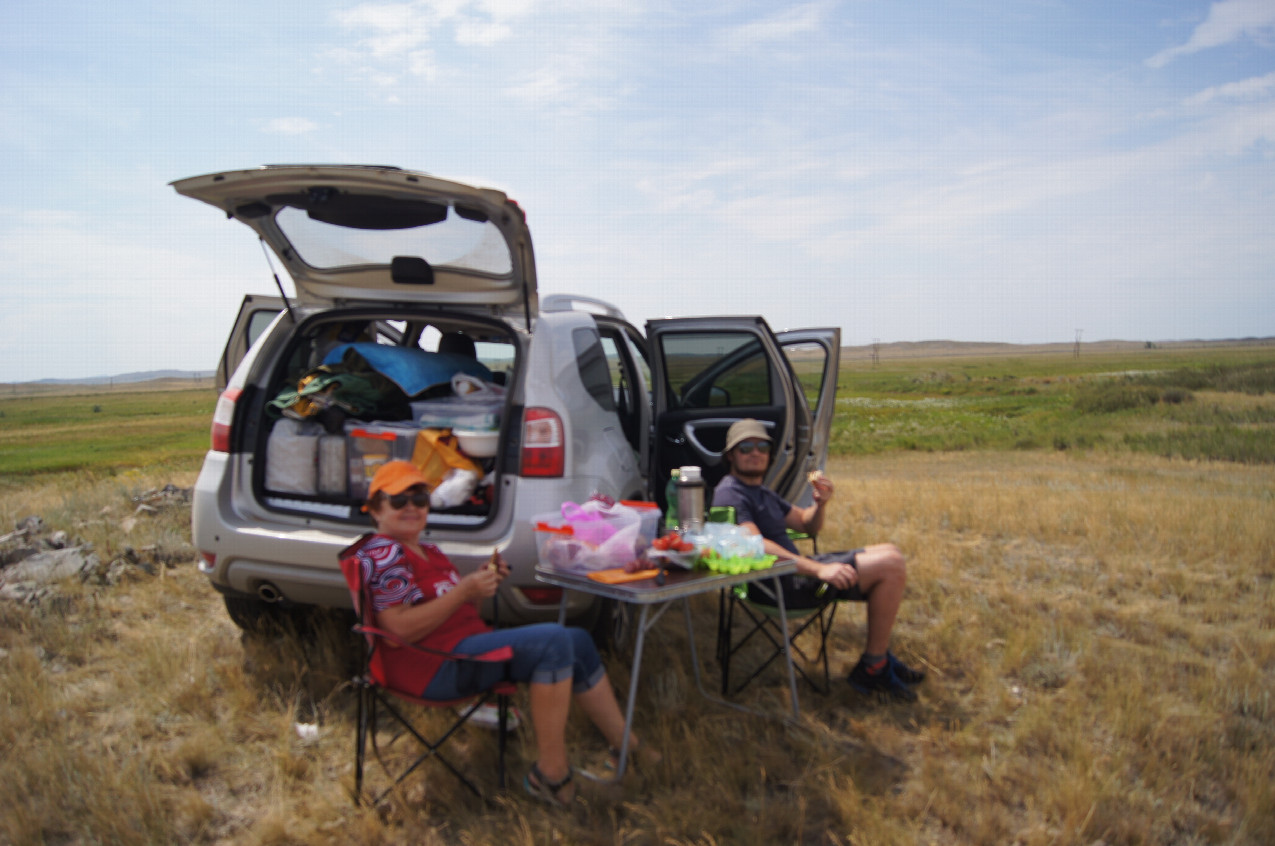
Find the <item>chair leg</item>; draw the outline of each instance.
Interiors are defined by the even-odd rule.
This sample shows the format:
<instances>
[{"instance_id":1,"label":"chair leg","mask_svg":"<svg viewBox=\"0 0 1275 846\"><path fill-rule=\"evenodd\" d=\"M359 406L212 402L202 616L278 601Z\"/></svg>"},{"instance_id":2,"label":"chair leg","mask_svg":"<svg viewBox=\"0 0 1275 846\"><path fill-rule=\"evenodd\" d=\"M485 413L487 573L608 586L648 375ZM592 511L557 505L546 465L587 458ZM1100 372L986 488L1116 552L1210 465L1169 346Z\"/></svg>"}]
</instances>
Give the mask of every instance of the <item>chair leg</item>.
<instances>
[{"instance_id":1,"label":"chair leg","mask_svg":"<svg viewBox=\"0 0 1275 846\"><path fill-rule=\"evenodd\" d=\"M737 642L732 642L733 609L737 599L733 596L729 598L719 633L719 660L722 670L722 695L734 695L742 691L781 655L783 650L782 635L777 632L778 627L773 619L753 611L743 602L740 607L752 628ZM819 607L798 627L789 633L790 647L800 661L794 661L794 669L815 692L825 695L831 690L831 681L827 638L831 632L836 603L832 601ZM729 680L731 657L760 632L773 648L767 658L745 679L732 688ZM816 623L819 636L819 648L813 659L796 643L799 636ZM822 669L823 685L806 670L804 664L814 664ZM724 615L719 607L719 621Z\"/></svg>"},{"instance_id":2,"label":"chair leg","mask_svg":"<svg viewBox=\"0 0 1275 846\"><path fill-rule=\"evenodd\" d=\"M498 782L500 790L506 790L506 756L508 714L510 705L510 697L502 694L497 695L498 713Z\"/></svg>"},{"instance_id":3,"label":"chair leg","mask_svg":"<svg viewBox=\"0 0 1275 846\"><path fill-rule=\"evenodd\" d=\"M363 680L356 680L357 695L356 752L356 762L354 800L356 806L361 805L363 796L363 777L366 753L366 745L368 722L368 704L367 699L371 691Z\"/></svg>"},{"instance_id":4,"label":"chair leg","mask_svg":"<svg viewBox=\"0 0 1275 846\"><path fill-rule=\"evenodd\" d=\"M437 760L477 797L489 801L471 779L455 766L439 749L462 727L475 710L490 699L490 693L476 700L448 729L443 735L433 740L426 738L389 699L378 691L368 687L369 698L366 709L360 702L360 722L365 728L360 730L360 748L365 749L367 733L371 734L373 751L383 770L392 777L392 784L375 797L371 803L373 807L377 806L401 783L431 758ZM427 750L396 776L392 775L381 754L376 738L376 712L378 704ZM501 787L504 787L504 733L502 730L499 745ZM356 775L356 805L362 795L362 763L358 763Z\"/></svg>"}]
</instances>

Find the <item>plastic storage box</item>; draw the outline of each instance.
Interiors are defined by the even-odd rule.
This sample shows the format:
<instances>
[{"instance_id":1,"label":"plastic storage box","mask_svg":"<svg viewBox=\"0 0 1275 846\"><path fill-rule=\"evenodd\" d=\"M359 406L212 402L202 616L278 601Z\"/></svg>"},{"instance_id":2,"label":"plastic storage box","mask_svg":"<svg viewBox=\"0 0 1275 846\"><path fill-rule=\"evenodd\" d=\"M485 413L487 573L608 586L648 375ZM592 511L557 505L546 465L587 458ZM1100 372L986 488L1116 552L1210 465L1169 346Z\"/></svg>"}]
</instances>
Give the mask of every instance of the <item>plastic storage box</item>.
<instances>
[{"instance_id":1,"label":"plastic storage box","mask_svg":"<svg viewBox=\"0 0 1275 846\"><path fill-rule=\"evenodd\" d=\"M347 422L345 426L349 471L349 496L365 500L371 479L382 464L392 460L411 460L418 430L416 426Z\"/></svg>"},{"instance_id":2,"label":"plastic storage box","mask_svg":"<svg viewBox=\"0 0 1275 846\"><path fill-rule=\"evenodd\" d=\"M562 510L537 515L531 519L536 533L537 549L540 562L559 569L583 571L623 566L649 547L658 527L660 512L654 503L626 501L620 504L626 507L623 513L586 519L578 513L579 506L574 506L576 516L565 516Z\"/></svg>"},{"instance_id":3,"label":"plastic storage box","mask_svg":"<svg viewBox=\"0 0 1275 846\"><path fill-rule=\"evenodd\" d=\"M504 405L504 397L469 398L447 398L410 402L414 421L423 428L455 428L469 430L493 430L499 428L501 415Z\"/></svg>"}]
</instances>

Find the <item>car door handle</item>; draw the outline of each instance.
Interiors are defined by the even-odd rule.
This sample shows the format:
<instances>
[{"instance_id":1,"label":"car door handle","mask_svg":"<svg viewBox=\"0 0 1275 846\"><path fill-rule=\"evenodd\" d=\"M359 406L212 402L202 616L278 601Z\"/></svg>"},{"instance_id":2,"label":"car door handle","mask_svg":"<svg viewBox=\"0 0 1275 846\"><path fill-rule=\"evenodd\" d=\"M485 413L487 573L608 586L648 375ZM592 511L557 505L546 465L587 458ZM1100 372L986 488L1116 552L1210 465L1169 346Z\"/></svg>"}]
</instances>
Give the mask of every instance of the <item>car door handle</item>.
<instances>
[{"instance_id":1,"label":"car door handle","mask_svg":"<svg viewBox=\"0 0 1275 846\"><path fill-rule=\"evenodd\" d=\"M722 461L722 453L708 448L699 440L696 430L701 427L717 430L725 429L735 422L735 418L707 418L693 421L687 421L683 426L683 431L686 440L690 442L694 449L706 458L710 466L716 466Z\"/></svg>"}]
</instances>

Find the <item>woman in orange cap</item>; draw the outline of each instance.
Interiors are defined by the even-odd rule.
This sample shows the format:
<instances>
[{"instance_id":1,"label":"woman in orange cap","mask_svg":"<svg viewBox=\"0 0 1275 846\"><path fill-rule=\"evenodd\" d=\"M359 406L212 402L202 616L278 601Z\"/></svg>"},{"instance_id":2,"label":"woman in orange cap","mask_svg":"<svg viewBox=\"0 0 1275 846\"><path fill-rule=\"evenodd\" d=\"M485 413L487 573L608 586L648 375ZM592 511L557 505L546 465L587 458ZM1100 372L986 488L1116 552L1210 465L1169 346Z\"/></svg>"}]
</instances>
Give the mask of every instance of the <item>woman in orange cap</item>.
<instances>
[{"instance_id":1,"label":"woman in orange cap","mask_svg":"<svg viewBox=\"0 0 1275 846\"><path fill-rule=\"evenodd\" d=\"M565 742L565 731L572 695L615 751L622 744L625 721L589 632L552 623L493 630L478 615L478 604L493 595L510 570L499 552L492 556L495 567L481 567L463 577L436 546L419 542L429 516L429 490L425 479L411 462L391 461L382 466L371 480L366 508L378 529L346 552L357 558L378 625L401 639L434 650L475 654L508 645L514 650L509 672L515 681L528 683L538 757L523 782L528 793L549 804L563 806L575 796ZM396 688L441 700L464 698L490 688L503 677L503 666L451 661L411 650L391 649L381 653L387 682ZM630 748L639 749L639 741L630 735Z\"/></svg>"}]
</instances>

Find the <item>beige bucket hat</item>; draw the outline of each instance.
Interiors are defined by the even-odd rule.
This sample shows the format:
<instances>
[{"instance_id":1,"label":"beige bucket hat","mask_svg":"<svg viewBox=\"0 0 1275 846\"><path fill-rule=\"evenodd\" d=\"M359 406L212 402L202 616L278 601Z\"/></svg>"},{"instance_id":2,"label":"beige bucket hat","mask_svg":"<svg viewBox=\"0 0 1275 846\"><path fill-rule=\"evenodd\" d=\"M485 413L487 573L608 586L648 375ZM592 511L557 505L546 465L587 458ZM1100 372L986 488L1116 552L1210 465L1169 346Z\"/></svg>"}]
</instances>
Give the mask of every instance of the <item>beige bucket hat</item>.
<instances>
[{"instance_id":1,"label":"beige bucket hat","mask_svg":"<svg viewBox=\"0 0 1275 846\"><path fill-rule=\"evenodd\" d=\"M736 421L729 427L726 438L725 452L729 452L740 442L751 439L760 439L769 442L774 442L762 422L752 418L745 418Z\"/></svg>"}]
</instances>

